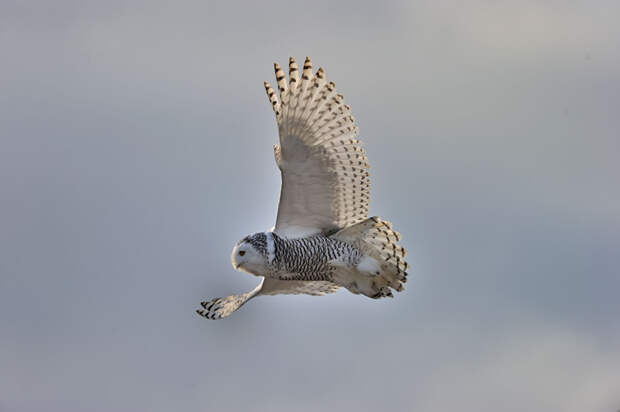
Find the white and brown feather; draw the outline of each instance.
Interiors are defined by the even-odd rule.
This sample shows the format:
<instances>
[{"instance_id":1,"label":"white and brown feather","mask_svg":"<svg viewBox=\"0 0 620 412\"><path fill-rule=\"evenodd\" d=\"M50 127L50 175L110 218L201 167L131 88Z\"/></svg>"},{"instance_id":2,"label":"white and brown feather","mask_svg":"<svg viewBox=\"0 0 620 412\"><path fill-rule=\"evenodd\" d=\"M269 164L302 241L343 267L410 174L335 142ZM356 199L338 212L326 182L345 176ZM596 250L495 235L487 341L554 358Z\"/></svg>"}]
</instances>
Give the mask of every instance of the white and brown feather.
<instances>
[{"instance_id":1,"label":"white and brown feather","mask_svg":"<svg viewBox=\"0 0 620 412\"><path fill-rule=\"evenodd\" d=\"M275 157L282 174L282 188L275 232L286 237L294 237L330 231L348 226L367 218L370 198L369 165L361 143L357 138L358 130L349 106L345 104L343 95L338 93L333 82L327 82L322 67L313 75L311 58L306 58L300 80L296 60L291 57L289 61L289 80L288 85L283 71L277 62L274 66L280 99L275 101L269 85L267 92L275 113L280 137L280 146L275 151Z\"/></svg>"}]
</instances>

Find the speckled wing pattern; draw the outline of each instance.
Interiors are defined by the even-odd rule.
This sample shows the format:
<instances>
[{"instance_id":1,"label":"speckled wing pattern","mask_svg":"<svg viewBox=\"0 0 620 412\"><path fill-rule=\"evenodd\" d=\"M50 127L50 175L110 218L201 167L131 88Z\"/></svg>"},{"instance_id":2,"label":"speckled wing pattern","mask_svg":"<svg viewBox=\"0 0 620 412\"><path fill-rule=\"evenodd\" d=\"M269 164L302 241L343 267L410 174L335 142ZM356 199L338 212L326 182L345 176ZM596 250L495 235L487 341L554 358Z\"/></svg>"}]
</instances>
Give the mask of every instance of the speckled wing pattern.
<instances>
[{"instance_id":1,"label":"speckled wing pattern","mask_svg":"<svg viewBox=\"0 0 620 412\"><path fill-rule=\"evenodd\" d=\"M280 146L274 146L274 154L282 176L281 194L274 232L283 237L300 237L318 233L327 233L362 221L368 214L370 195L368 161L360 142L357 138L358 130L348 105L344 104L344 97L337 92L333 82L326 82L324 72L321 68L313 75L311 58L306 58L300 80L296 61L291 57L289 63L289 78L288 83L281 66L274 64L279 97L269 83L265 82L266 91L276 116L279 134Z\"/></svg>"},{"instance_id":2,"label":"speckled wing pattern","mask_svg":"<svg viewBox=\"0 0 620 412\"><path fill-rule=\"evenodd\" d=\"M316 296L320 296L337 291L339 287L332 282L324 281L297 281L281 280L269 278L264 278L256 288L249 292L237 295L232 295L222 298L216 298L209 301L200 302L203 308L196 311L199 315L209 319L220 319L228 316L238 309L251 299L257 296L262 295L295 294L306 294Z\"/></svg>"}]
</instances>

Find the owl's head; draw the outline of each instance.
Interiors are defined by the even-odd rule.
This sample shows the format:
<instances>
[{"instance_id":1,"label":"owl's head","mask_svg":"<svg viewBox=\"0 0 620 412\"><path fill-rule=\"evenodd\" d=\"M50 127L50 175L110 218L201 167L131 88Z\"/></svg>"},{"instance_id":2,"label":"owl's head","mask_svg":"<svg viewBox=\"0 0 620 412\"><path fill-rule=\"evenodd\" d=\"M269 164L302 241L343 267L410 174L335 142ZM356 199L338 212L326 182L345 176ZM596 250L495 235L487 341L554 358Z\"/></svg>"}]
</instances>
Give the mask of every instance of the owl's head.
<instances>
[{"instance_id":1,"label":"owl's head","mask_svg":"<svg viewBox=\"0 0 620 412\"><path fill-rule=\"evenodd\" d=\"M240 270L257 275L261 275L265 272L269 262L269 247L273 248L273 240L271 232L261 232L247 236L242 239L234 246L231 257L231 261L234 268Z\"/></svg>"}]
</instances>

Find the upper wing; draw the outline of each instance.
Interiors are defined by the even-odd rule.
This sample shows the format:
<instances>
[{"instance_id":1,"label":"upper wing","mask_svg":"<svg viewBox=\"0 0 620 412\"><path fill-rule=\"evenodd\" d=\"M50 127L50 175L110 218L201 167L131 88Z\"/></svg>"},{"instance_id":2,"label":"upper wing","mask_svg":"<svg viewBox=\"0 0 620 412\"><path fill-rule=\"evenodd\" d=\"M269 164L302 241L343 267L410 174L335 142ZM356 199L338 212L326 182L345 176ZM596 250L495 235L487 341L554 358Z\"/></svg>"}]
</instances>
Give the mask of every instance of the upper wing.
<instances>
[{"instance_id":1,"label":"upper wing","mask_svg":"<svg viewBox=\"0 0 620 412\"><path fill-rule=\"evenodd\" d=\"M348 105L344 104L342 95L336 93L334 82L326 83L324 73L321 67L314 76L310 59L306 57L300 82L296 61L291 56L289 64L289 83L278 63L274 64L280 97L279 101L272 87L265 81L265 86L277 120L281 147L274 146L276 161L282 173L282 185L275 232L283 237L297 237L335 230L359 222L367 217L370 197L368 161L360 141L356 139L358 131Z\"/></svg>"},{"instance_id":2,"label":"upper wing","mask_svg":"<svg viewBox=\"0 0 620 412\"><path fill-rule=\"evenodd\" d=\"M249 300L258 295L297 294L306 294L316 296L320 296L338 291L339 286L331 282L325 281L307 281L281 280L269 278L264 278L256 288L249 292L237 295L230 295L224 298L216 298L209 301L200 302L203 308L196 311L199 315L209 319L220 319L228 316L242 306Z\"/></svg>"}]
</instances>

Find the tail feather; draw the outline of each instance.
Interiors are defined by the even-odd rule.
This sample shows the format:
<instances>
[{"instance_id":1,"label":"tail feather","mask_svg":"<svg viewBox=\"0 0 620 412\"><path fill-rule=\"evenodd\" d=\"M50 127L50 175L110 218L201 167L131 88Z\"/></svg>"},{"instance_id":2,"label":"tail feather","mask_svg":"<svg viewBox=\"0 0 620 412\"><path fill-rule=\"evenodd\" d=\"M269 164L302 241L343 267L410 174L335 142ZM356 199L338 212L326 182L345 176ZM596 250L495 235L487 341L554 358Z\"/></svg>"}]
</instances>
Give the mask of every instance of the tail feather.
<instances>
[{"instance_id":1,"label":"tail feather","mask_svg":"<svg viewBox=\"0 0 620 412\"><path fill-rule=\"evenodd\" d=\"M386 285L399 292L403 290L407 279L407 270L409 266L405 260L406 250L397 244L401 239L401 235L392 229L391 223L375 216L336 232L332 237L351 244L359 248L364 255L364 265L359 265L357 270L369 272L367 268L372 267L379 268L372 275L376 276L374 284L378 289ZM376 267L367 263L367 258L373 258L377 263ZM382 296L390 296L386 294Z\"/></svg>"}]
</instances>

